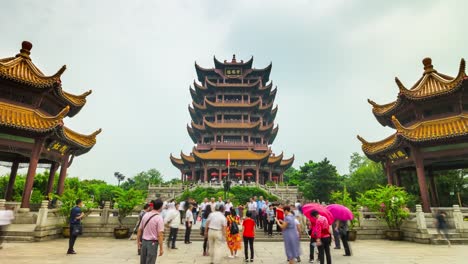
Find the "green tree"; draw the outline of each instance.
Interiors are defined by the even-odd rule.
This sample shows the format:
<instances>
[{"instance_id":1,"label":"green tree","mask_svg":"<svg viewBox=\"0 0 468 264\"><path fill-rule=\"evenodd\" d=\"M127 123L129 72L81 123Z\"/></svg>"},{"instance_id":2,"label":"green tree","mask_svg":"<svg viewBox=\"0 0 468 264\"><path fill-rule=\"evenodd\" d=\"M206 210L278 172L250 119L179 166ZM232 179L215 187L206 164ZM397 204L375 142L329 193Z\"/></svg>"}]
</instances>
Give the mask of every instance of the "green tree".
<instances>
[{"instance_id":1,"label":"green tree","mask_svg":"<svg viewBox=\"0 0 468 264\"><path fill-rule=\"evenodd\" d=\"M362 193L369 189L377 188L377 186L386 184L386 179L382 165L371 160L364 156L357 153L353 153L351 157L350 168L350 173L345 179L345 184L348 189L353 197L356 197L357 193Z\"/></svg>"},{"instance_id":2,"label":"green tree","mask_svg":"<svg viewBox=\"0 0 468 264\"><path fill-rule=\"evenodd\" d=\"M132 189L138 190L147 191L148 189L149 184L160 184L164 182L161 173L157 170L153 168L147 171L138 173L138 174L133 177L129 178L123 183L121 185L122 188L128 190L134 188Z\"/></svg>"},{"instance_id":3,"label":"green tree","mask_svg":"<svg viewBox=\"0 0 468 264\"><path fill-rule=\"evenodd\" d=\"M300 186L300 190L301 190L305 198L310 200L314 199L318 199L321 201L329 201L331 192L336 191L342 188L342 179L343 177L339 175L335 166L331 164L327 158L324 158L323 160L317 163L310 161L302 166L300 168L300 172L303 176L304 180Z\"/></svg>"}]
</instances>

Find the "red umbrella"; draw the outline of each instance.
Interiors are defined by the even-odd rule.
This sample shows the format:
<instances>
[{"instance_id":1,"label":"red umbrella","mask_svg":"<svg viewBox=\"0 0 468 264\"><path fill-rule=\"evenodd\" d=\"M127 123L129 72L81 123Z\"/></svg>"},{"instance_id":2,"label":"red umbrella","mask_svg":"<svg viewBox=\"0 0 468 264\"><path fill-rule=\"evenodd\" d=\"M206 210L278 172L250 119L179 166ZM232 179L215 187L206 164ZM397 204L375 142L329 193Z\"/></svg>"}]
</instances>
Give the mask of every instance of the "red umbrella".
<instances>
[{"instance_id":1,"label":"red umbrella","mask_svg":"<svg viewBox=\"0 0 468 264\"><path fill-rule=\"evenodd\" d=\"M253 173L252 172L248 172L244 174L246 175L245 176L249 177L253 176Z\"/></svg>"},{"instance_id":2,"label":"red umbrella","mask_svg":"<svg viewBox=\"0 0 468 264\"><path fill-rule=\"evenodd\" d=\"M240 172L238 172L234 174L236 175L234 176L240 177L242 174Z\"/></svg>"},{"instance_id":3,"label":"red umbrella","mask_svg":"<svg viewBox=\"0 0 468 264\"><path fill-rule=\"evenodd\" d=\"M334 218L339 220L346 221L351 220L355 217L354 216L351 210L344 206L339 204L332 204L325 207L330 211L330 212Z\"/></svg>"},{"instance_id":4,"label":"red umbrella","mask_svg":"<svg viewBox=\"0 0 468 264\"><path fill-rule=\"evenodd\" d=\"M328 221L329 224L331 225L334 221L334 219L331 213L323 206L317 203L308 203L310 204L305 204L302 208L303 214L313 223L315 223L316 218L315 218L311 216L311 212L314 210L318 211L320 215L324 216Z\"/></svg>"},{"instance_id":5,"label":"red umbrella","mask_svg":"<svg viewBox=\"0 0 468 264\"><path fill-rule=\"evenodd\" d=\"M211 176L217 176L220 175L216 172L213 172L212 171Z\"/></svg>"},{"instance_id":6,"label":"red umbrella","mask_svg":"<svg viewBox=\"0 0 468 264\"><path fill-rule=\"evenodd\" d=\"M227 176L227 172L222 172L222 176L224 177Z\"/></svg>"}]
</instances>

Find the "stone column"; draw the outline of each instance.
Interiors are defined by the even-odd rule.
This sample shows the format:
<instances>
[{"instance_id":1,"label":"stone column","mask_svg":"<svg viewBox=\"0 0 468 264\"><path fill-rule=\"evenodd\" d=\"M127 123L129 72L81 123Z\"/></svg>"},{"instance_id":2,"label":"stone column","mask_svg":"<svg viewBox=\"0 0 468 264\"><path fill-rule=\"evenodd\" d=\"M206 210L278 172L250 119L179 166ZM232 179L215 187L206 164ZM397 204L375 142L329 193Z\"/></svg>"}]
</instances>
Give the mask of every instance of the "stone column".
<instances>
[{"instance_id":1,"label":"stone column","mask_svg":"<svg viewBox=\"0 0 468 264\"><path fill-rule=\"evenodd\" d=\"M422 204L422 207L424 212L431 212L430 207L429 196L427 187L426 183L424 165L421 155L418 149L414 148L412 148L413 157L416 167L416 171L418 179L418 185L419 185Z\"/></svg>"},{"instance_id":2,"label":"stone column","mask_svg":"<svg viewBox=\"0 0 468 264\"><path fill-rule=\"evenodd\" d=\"M69 159L70 155L68 154L62 158L61 166L58 183L57 189L57 193L58 195L62 195L64 190L64 183L66 176L67 171L69 162Z\"/></svg>"},{"instance_id":3,"label":"stone column","mask_svg":"<svg viewBox=\"0 0 468 264\"><path fill-rule=\"evenodd\" d=\"M463 215L460 209L459 205L453 205L453 215L455 227L458 232L461 232L463 229L464 228Z\"/></svg>"},{"instance_id":4,"label":"stone column","mask_svg":"<svg viewBox=\"0 0 468 264\"><path fill-rule=\"evenodd\" d=\"M184 174L182 170L181 173L181 181L184 182Z\"/></svg>"},{"instance_id":5,"label":"stone column","mask_svg":"<svg viewBox=\"0 0 468 264\"><path fill-rule=\"evenodd\" d=\"M55 162L54 161L51 165L49 172L48 186L47 187L46 193L47 195L51 193L53 193L54 180L56 172L58 168L58 164Z\"/></svg>"},{"instance_id":6,"label":"stone column","mask_svg":"<svg viewBox=\"0 0 468 264\"><path fill-rule=\"evenodd\" d=\"M244 165L242 165L241 170L241 178L243 184L244 182Z\"/></svg>"},{"instance_id":7,"label":"stone column","mask_svg":"<svg viewBox=\"0 0 468 264\"><path fill-rule=\"evenodd\" d=\"M427 228L426 221L423 210L421 205L416 205L416 218L417 226L418 230L423 233L427 233Z\"/></svg>"},{"instance_id":8,"label":"stone column","mask_svg":"<svg viewBox=\"0 0 468 264\"><path fill-rule=\"evenodd\" d=\"M36 138L33 147L30 158L28 170L23 193L21 205L21 208L29 208L30 204L30 200L33 187L34 178L36 174L36 171L41 151L43 146L44 140L43 138Z\"/></svg>"},{"instance_id":9,"label":"stone column","mask_svg":"<svg viewBox=\"0 0 468 264\"><path fill-rule=\"evenodd\" d=\"M16 178L19 165L19 161L14 161L11 168L10 176L8 184L5 195L5 200L8 201L12 201L13 195L14 186Z\"/></svg>"},{"instance_id":10,"label":"stone column","mask_svg":"<svg viewBox=\"0 0 468 264\"><path fill-rule=\"evenodd\" d=\"M108 223L110 207L110 201L105 201L104 204L104 206L101 213L101 225L106 225Z\"/></svg>"},{"instance_id":11,"label":"stone column","mask_svg":"<svg viewBox=\"0 0 468 264\"><path fill-rule=\"evenodd\" d=\"M35 230L38 231L44 230L47 222L48 211L48 207L49 201L45 200L44 199L41 203L41 207L40 207L36 221L36 225Z\"/></svg>"}]
</instances>

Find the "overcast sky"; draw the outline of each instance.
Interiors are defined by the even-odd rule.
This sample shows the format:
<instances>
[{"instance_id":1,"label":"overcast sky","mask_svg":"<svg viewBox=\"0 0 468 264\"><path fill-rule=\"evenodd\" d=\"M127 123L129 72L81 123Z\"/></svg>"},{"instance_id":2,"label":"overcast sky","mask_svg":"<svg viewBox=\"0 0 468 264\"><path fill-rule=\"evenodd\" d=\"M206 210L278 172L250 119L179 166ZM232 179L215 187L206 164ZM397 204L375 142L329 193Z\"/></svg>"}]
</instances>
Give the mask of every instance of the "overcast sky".
<instances>
[{"instance_id":1,"label":"overcast sky","mask_svg":"<svg viewBox=\"0 0 468 264\"><path fill-rule=\"evenodd\" d=\"M252 0L222 1L114 1L18 1L2 1L0 21L0 58L17 54L22 40L33 42L32 57L34 63L48 75L55 73L64 63L68 69L61 78L65 91L78 94L92 88L93 92L84 108L72 119L66 118L66 125L79 132L88 134L99 128L103 129L92 151L75 159L69 171L70 176L101 179L115 183L113 174L116 170L128 176L152 168L160 170L167 179L181 176L169 159L169 154L189 153L193 146L185 128L190 119L187 107L191 100L188 88L195 78L194 60L207 69L213 67L213 55L220 60L230 59L235 52L238 59L247 59L254 55L254 67L262 68L273 62L271 78L278 87L276 101L280 109L275 122L281 127L272 148L277 153L284 151L286 157L296 154L295 168L310 160L318 161L327 156L341 173L347 173L350 153L362 150L357 134L370 141L379 140L391 134L392 130L381 126L373 116L367 97L381 104L396 100L398 89L393 79L397 75L407 87L413 85L423 72L421 60L428 56L432 57L435 70L452 76L456 75L461 57L468 56L468 41L466 13L468 1L360 1L346 0L256 1Z\"/></svg>"}]
</instances>

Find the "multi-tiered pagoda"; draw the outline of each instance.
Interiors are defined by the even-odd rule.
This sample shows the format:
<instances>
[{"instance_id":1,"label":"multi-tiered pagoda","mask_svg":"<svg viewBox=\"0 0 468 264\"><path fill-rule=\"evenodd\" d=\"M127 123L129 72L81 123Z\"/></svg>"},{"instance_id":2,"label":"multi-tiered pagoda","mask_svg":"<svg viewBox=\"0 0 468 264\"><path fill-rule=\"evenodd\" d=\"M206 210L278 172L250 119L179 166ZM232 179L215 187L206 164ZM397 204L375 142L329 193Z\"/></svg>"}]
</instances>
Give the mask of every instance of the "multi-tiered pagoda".
<instances>
[{"instance_id":1,"label":"multi-tiered pagoda","mask_svg":"<svg viewBox=\"0 0 468 264\"><path fill-rule=\"evenodd\" d=\"M434 68L430 58L423 59L424 71L422 76L410 89L406 88L396 77L396 82L399 89L397 100L388 104L380 105L368 100L373 107L373 113L379 122L384 126L388 126L397 130L394 134L379 142L369 142L358 136L365 154L372 160L382 162L385 166L388 184L394 184L401 185L401 171L416 171L424 211L429 212L431 204L438 205L438 195L433 172L439 170L468 168L468 81L465 71L465 60L461 60L458 74L454 77L439 73ZM427 176L429 184L425 181Z\"/></svg>"},{"instance_id":2,"label":"multi-tiered pagoda","mask_svg":"<svg viewBox=\"0 0 468 264\"><path fill-rule=\"evenodd\" d=\"M55 174L60 166L60 171L56 193L62 194L67 170L74 158L87 152L95 145L97 136L101 129L89 135L85 135L75 132L64 125L64 118L75 116L85 104L87 97L92 91L85 92L81 95L75 95L68 93L62 89L61 76L65 70L65 65L51 76L45 75L32 61L30 56L32 44L25 40L20 51L16 56L0 59L0 161L10 164L11 170L9 181L6 191L5 200L11 200L13 195L13 189L18 169L21 163L26 163L28 168L27 176L22 198L21 208L29 208L30 199L35 175L38 164L45 164L50 167L48 184L47 189L42 191L48 194L53 192Z\"/></svg>"},{"instance_id":3,"label":"multi-tiered pagoda","mask_svg":"<svg viewBox=\"0 0 468 264\"><path fill-rule=\"evenodd\" d=\"M269 79L272 64L263 69L252 69L253 58L246 62L237 61L234 55L231 62L221 62L214 58L214 69L205 69L195 63L198 82L195 81L190 90L193 105L188 108L192 119L191 125L187 125L187 130L195 145L192 152L188 155L181 153L181 159L170 156L171 162L182 172L182 181L220 181L225 177L249 182L264 183L268 181L282 182L283 178L283 172L292 165L294 158L283 159L283 154L277 155L273 154L270 147L278 132L278 126L273 125L278 108L273 106L277 90ZM227 160L230 160L230 171L228 176Z\"/></svg>"}]
</instances>

